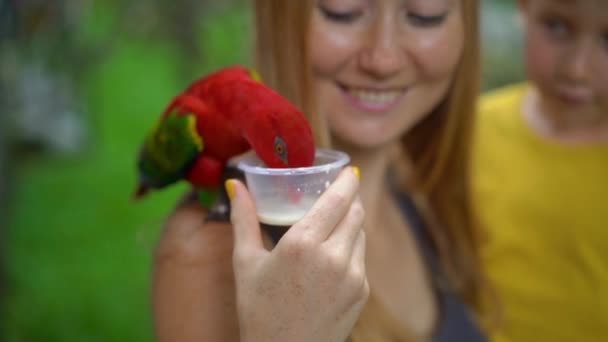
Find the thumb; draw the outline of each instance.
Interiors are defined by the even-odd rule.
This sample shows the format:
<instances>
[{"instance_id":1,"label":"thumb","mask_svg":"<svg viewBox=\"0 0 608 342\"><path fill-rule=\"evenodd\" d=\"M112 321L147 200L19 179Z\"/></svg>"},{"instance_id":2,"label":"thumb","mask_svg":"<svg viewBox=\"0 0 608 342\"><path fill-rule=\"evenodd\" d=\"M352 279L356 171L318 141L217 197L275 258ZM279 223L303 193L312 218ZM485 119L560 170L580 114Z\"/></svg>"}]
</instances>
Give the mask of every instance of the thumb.
<instances>
[{"instance_id":1,"label":"thumb","mask_svg":"<svg viewBox=\"0 0 608 342\"><path fill-rule=\"evenodd\" d=\"M231 209L231 213L230 218L232 223L234 236L234 253L237 258L243 257L248 259L253 254L261 250L265 250L264 247L262 237L254 203L247 189L240 181L233 179L228 179L225 183L226 191L230 199Z\"/></svg>"}]
</instances>

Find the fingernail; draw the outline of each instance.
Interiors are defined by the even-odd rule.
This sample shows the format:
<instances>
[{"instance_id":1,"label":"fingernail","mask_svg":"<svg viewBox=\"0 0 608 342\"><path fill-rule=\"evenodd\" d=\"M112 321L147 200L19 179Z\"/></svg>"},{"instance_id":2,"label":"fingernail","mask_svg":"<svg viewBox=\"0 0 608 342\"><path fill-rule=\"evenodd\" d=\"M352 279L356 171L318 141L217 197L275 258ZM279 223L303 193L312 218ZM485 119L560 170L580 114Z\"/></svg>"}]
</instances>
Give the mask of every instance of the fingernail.
<instances>
[{"instance_id":1,"label":"fingernail","mask_svg":"<svg viewBox=\"0 0 608 342\"><path fill-rule=\"evenodd\" d=\"M225 182L225 188L228 196L231 201L234 198L235 194L235 185L234 180L230 179L227 179Z\"/></svg>"},{"instance_id":2,"label":"fingernail","mask_svg":"<svg viewBox=\"0 0 608 342\"><path fill-rule=\"evenodd\" d=\"M361 178L360 171L359 167L355 166L354 167L353 165L352 170L355 175L359 179Z\"/></svg>"}]
</instances>

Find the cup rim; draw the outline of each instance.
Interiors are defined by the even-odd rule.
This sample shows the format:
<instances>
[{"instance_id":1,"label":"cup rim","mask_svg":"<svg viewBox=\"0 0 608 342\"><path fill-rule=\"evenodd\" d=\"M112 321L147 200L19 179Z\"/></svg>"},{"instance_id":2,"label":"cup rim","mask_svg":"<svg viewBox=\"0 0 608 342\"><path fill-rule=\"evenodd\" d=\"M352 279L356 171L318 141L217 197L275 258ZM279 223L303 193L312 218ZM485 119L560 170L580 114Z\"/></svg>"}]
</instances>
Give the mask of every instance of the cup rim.
<instances>
[{"instance_id":1,"label":"cup rim","mask_svg":"<svg viewBox=\"0 0 608 342\"><path fill-rule=\"evenodd\" d=\"M350 157L345 153L341 151L330 149L320 148L315 150L315 159L320 156L324 156L335 160L325 164L306 167L288 168L270 168L259 166L249 165L254 160L260 161L259 160L258 156L252 151L246 154L237 164L237 168L249 174L266 175L278 175L282 176L289 175L303 175L324 172L328 170L340 168L346 166L350 161Z\"/></svg>"}]
</instances>

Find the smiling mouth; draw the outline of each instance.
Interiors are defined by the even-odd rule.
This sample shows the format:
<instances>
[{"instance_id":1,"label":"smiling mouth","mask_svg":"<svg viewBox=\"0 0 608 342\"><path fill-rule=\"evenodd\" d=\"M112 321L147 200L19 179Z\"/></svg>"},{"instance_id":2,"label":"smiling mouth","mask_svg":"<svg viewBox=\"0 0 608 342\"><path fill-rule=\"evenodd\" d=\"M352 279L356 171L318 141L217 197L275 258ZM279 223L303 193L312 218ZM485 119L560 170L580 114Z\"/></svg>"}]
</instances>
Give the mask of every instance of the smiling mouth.
<instances>
[{"instance_id":1,"label":"smiling mouth","mask_svg":"<svg viewBox=\"0 0 608 342\"><path fill-rule=\"evenodd\" d=\"M398 88L378 89L358 87L350 87L340 84L339 86L351 104L365 111L378 112L384 112L389 110L396 106L400 100L407 92L407 88L405 87Z\"/></svg>"},{"instance_id":2,"label":"smiling mouth","mask_svg":"<svg viewBox=\"0 0 608 342\"><path fill-rule=\"evenodd\" d=\"M561 101L571 105L582 105L591 104L593 97L589 91L578 89L557 88L555 93Z\"/></svg>"}]
</instances>

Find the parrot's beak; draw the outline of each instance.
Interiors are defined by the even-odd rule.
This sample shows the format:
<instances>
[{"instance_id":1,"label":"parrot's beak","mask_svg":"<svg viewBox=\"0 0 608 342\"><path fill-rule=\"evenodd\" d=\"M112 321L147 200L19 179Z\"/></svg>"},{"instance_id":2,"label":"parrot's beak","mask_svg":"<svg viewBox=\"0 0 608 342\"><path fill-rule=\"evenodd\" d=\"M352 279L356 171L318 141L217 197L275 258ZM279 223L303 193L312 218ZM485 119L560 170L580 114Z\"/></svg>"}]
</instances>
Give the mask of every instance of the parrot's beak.
<instances>
[{"instance_id":1,"label":"parrot's beak","mask_svg":"<svg viewBox=\"0 0 608 342\"><path fill-rule=\"evenodd\" d=\"M140 183L136 189L135 190L132 197L133 197L134 200L138 200L142 198L148 193L150 189L149 187L145 185Z\"/></svg>"}]
</instances>

